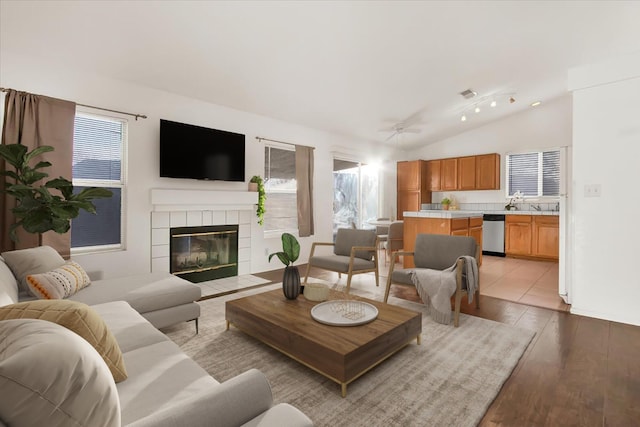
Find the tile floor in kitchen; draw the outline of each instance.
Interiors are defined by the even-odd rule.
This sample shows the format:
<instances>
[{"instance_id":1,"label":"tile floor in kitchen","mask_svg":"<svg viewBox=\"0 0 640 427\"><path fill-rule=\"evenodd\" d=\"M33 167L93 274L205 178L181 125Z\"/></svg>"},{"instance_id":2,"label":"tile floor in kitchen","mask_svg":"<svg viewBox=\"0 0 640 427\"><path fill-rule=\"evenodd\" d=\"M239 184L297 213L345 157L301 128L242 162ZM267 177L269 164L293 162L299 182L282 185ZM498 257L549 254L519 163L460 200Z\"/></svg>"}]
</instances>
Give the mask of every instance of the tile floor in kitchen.
<instances>
[{"instance_id":1,"label":"tile floor in kitchen","mask_svg":"<svg viewBox=\"0 0 640 427\"><path fill-rule=\"evenodd\" d=\"M551 262L489 256L483 256L483 264L480 270L481 274L481 294L510 301L562 311L569 311L570 306L564 303L558 294L558 262Z\"/></svg>"}]
</instances>

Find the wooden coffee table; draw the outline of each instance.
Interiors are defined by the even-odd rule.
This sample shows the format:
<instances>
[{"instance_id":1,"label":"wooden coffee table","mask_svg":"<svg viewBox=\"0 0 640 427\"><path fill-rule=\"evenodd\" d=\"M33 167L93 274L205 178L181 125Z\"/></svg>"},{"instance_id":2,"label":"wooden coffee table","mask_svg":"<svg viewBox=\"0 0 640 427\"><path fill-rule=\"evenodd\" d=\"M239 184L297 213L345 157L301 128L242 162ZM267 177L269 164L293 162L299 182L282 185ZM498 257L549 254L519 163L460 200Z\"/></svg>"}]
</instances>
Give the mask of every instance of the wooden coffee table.
<instances>
[{"instance_id":1,"label":"wooden coffee table","mask_svg":"<svg viewBox=\"0 0 640 427\"><path fill-rule=\"evenodd\" d=\"M317 302L308 301L301 295L295 300L287 300L283 295L282 290L278 289L226 302L226 312L227 328L232 324L242 331L341 385L342 397L346 396L347 385L394 354L415 339L419 345L422 325L421 313L376 301L332 291L328 299L358 299L376 306L379 312L378 317L370 323L358 326L331 326L320 323L312 319L310 312Z\"/></svg>"}]
</instances>

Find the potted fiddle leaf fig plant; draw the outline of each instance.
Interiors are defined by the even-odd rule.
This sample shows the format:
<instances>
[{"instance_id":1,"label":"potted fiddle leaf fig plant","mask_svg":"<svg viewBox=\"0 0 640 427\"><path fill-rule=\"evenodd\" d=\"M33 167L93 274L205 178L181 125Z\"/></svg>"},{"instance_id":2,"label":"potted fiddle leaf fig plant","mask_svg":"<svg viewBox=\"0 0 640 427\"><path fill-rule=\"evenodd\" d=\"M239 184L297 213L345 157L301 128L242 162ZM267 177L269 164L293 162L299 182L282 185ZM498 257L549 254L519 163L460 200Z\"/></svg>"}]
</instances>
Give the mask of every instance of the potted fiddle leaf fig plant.
<instances>
[{"instance_id":1,"label":"potted fiddle leaf fig plant","mask_svg":"<svg viewBox=\"0 0 640 427\"><path fill-rule=\"evenodd\" d=\"M5 192L14 197L18 203L11 209L16 219L15 223L10 226L9 233L11 240L17 241L16 228L21 227L29 233L43 233L49 231L63 234L70 230L70 221L78 216L81 208L95 215L96 209L91 200L99 198L108 198L112 196L112 192L104 188L88 187L74 195L72 182L62 177L56 178L43 182L49 175L41 170L52 165L47 161L40 161L33 166L29 165L38 155L55 150L50 146L40 146L29 152L26 146L19 144L0 144L0 156L16 170L6 170L0 174L12 179L5 178Z\"/></svg>"},{"instance_id":2,"label":"potted fiddle leaf fig plant","mask_svg":"<svg viewBox=\"0 0 640 427\"><path fill-rule=\"evenodd\" d=\"M301 291L299 269L292 264L298 259L300 251L300 246L295 236L289 233L283 233L281 237L282 243L282 251L269 254L269 263L274 255L278 257L278 258L285 266L283 278L283 293L287 299L296 299Z\"/></svg>"},{"instance_id":3,"label":"potted fiddle leaf fig plant","mask_svg":"<svg viewBox=\"0 0 640 427\"><path fill-rule=\"evenodd\" d=\"M258 224L263 226L264 222L264 215L266 211L265 209L266 193L263 180L261 176L255 175L249 180L249 191L258 191L258 202L256 210L256 215L258 218Z\"/></svg>"}]
</instances>

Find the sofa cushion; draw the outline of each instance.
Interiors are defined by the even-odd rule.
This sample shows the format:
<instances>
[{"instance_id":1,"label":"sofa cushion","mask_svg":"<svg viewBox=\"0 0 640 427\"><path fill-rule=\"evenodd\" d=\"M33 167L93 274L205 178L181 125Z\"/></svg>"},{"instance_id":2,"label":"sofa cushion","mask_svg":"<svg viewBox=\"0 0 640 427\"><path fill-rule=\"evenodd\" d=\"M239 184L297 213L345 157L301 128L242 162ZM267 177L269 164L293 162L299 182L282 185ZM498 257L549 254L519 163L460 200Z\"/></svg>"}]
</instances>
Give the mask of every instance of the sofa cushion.
<instances>
[{"instance_id":1,"label":"sofa cushion","mask_svg":"<svg viewBox=\"0 0 640 427\"><path fill-rule=\"evenodd\" d=\"M125 362L131 379L117 384L121 407L122 423L126 425L166 407L180 405L189 400L195 395L215 387L219 383L202 368L185 354L173 341L165 341L146 346L124 353ZM216 420L210 420L212 426ZM186 419L184 425L189 425Z\"/></svg>"},{"instance_id":2,"label":"sofa cushion","mask_svg":"<svg viewBox=\"0 0 640 427\"><path fill-rule=\"evenodd\" d=\"M196 301L201 298L201 288L185 280L167 273L156 272L111 279L107 279L95 281L91 285L68 299L79 301L91 305L99 304L116 300L122 300L128 302L139 314L171 307Z\"/></svg>"},{"instance_id":3,"label":"sofa cushion","mask_svg":"<svg viewBox=\"0 0 640 427\"><path fill-rule=\"evenodd\" d=\"M135 310L126 301L116 301L107 303L90 306L104 321L111 332L115 337L122 352L125 353L135 349L160 342L169 341L168 337L157 329Z\"/></svg>"},{"instance_id":4,"label":"sofa cushion","mask_svg":"<svg viewBox=\"0 0 640 427\"><path fill-rule=\"evenodd\" d=\"M17 281L15 277L9 267L7 266L2 257L0 257L0 306L11 304L18 302L18 286Z\"/></svg>"},{"instance_id":5,"label":"sofa cushion","mask_svg":"<svg viewBox=\"0 0 640 427\"><path fill-rule=\"evenodd\" d=\"M65 260L52 248L48 246L41 246L39 247L3 252L2 256L18 281L20 290L29 293L28 287L26 283L26 276L32 274L44 273L55 269L65 264Z\"/></svg>"},{"instance_id":6,"label":"sofa cushion","mask_svg":"<svg viewBox=\"0 0 640 427\"><path fill-rule=\"evenodd\" d=\"M0 419L8 425L23 426L104 426L115 427L120 426L120 405L116 386L106 364L93 347L78 335L55 323L34 319L0 320L0 334L3 338L0 342L0 388L2 395L0 402Z\"/></svg>"},{"instance_id":7,"label":"sofa cushion","mask_svg":"<svg viewBox=\"0 0 640 427\"><path fill-rule=\"evenodd\" d=\"M48 272L28 275L25 281L31 294L41 299L59 299L66 298L76 293L81 289L89 285L91 282L85 270L77 263L73 261L69 261L60 267Z\"/></svg>"},{"instance_id":8,"label":"sofa cushion","mask_svg":"<svg viewBox=\"0 0 640 427\"><path fill-rule=\"evenodd\" d=\"M78 302L65 300L37 300L0 307L0 320L11 319L24 319L28 318L44 320L58 324L74 332L83 338L96 349L107 365L116 382L123 381L127 376L121 351L115 338L99 315L92 309L86 305Z\"/></svg>"}]
</instances>

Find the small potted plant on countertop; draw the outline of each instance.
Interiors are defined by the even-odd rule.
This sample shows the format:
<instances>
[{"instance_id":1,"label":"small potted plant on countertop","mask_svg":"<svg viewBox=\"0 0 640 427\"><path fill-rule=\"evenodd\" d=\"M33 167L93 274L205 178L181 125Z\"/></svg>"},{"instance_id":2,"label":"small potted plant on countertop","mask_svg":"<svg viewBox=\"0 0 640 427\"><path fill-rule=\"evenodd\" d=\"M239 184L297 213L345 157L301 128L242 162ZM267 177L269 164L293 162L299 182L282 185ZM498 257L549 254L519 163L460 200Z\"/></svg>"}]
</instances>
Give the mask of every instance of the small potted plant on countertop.
<instances>
[{"instance_id":1,"label":"small potted plant on countertop","mask_svg":"<svg viewBox=\"0 0 640 427\"><path fill-rule=\"evenodd\" d=\"M268 258L270 263L270 261L275 254L285 266L282 284L283 284L283 293L287 299L296 299L301 291L299 269L292 264L299 258L300 246L295 236L288 233L283 233L281 238L283 250L279 252L271 253Z\"/></svg>"},{"instance_id":2,"label":"small potted plant on countertop","mask_svg":"<svg viewBox=\"0 0 640 427\"><path fill-rule=\"evenodd\" d=\"M451 201L450 199L445 197L445 198L441 200L442 209L444 210L448 210L451 203Z\"/></svg>"},{"instance_id":3,"label":"small potted plant on countertop","mask_svg":"<svg viewBox=\"0 0 640 427\"><path fill-rule=\"evenodd\" d=\"M249 191L258 191L258 201L256 211L256 215L258 218L258 224L263 225L264 223L264 215L266 211L265 208L266 194L264 186L263 179L257 175L253 175L249 182Z\"/></svg>"}]
</instances>

